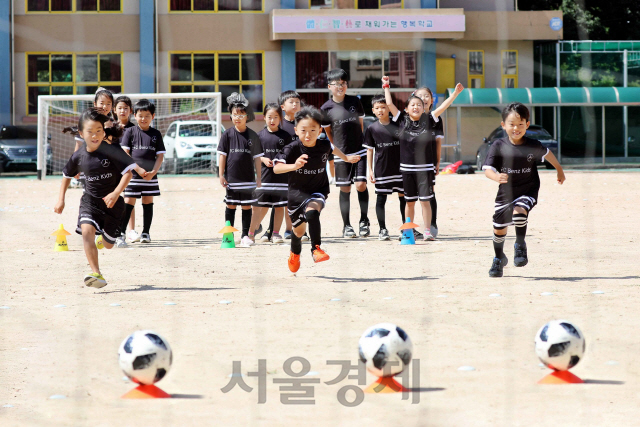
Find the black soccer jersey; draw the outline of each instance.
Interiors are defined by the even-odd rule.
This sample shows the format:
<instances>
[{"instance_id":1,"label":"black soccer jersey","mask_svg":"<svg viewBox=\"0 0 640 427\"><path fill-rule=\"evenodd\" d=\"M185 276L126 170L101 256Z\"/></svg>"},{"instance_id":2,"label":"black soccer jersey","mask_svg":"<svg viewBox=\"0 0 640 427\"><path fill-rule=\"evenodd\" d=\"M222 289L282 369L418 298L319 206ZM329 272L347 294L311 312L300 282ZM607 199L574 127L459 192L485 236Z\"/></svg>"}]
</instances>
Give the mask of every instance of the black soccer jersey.
<instances>
[{"instance_id":1,"label":"black soccer jersey","mask_svg":"<svg viewBox=\"0 0 640 427\"><path fill-rule=\"evenodd\" d=\"M305 147L299 139L288 144L276 158L275 161L287 164L294 164L299 157L304 154L308 155L307 162L303 167L295 171L287 173L289 187L288 194L289 206L294 206L305 201L314 193L321 193L326 197L329 193L329 182L326 171L326 166L329 155L333 150L333 144L327 140L317 140L315 146L311 147Z\"/></svg>"},{"instance_id":2,"label":"black soccer jersey","mask_svg":"<svg viewBox=\"0 0 640 427\"><path fill-rule=\"evenodd\" d=\"M224 132L221 137L217 149L218 153L226 156L226 166L224 174L225 179L230 183L255 183L254 159L264 156L260 140L257 133L251 129L247 127L244 132L238 132L235 127L231 127Z\"/></svg>"},{"instance_id":3,"label":"black soccer jersey","mask_svg":"<svg viewBox=\"0 0 640 427\"><path fill-rule=\"evenodd\" d=\"M285 118L283 118L280 124L280 127L290 135L292 141L297 140L298 138L297 134L295 132L295 121L289 121Z\"/></svg>"},{"instance_id":4,"label":"black soccer jersey","mask_svg":"<svg viewBox=\"0 0 640 427\"><path fill-rule=\"evenodd\" d=\"M275 132L270 132L266 126L263 130L258 133L264 154L263 157L266 157L272 160L291 142L291 137L287 132L282 129L279 129ZM275 174L272 167L268 167L263 164L261 168L262 183L263 187L265 183L287 183L288 179L287 174Z\"/></svg>"},{"instance_id":5,"label":"black soccer jersey","mask_svg":"<svg viewBox=\"0 0 640 427\"><path fill-rule=\"evenodd\" d=\"M103 198L116 189L121 179L123 174L133 169L136 165L133 159L129 156L117 145L111 145L103 141L96 151L90 152L86 151L86 144L83 144L78 151L74 152L63 170L63 176L70 179L80 172L83 173L85 180L85 193L97 198Z\"/></svg>"},{"instance_id":6,"label":"black soccer jersey","mask_svg":"<svg viewBox=\"0 0 640 427\"><path fill-rule=\"evenodd\" d=\"M382 125L378 120L366 129L363 147L375 150L375 155L374 174L377 179L382 179L393 176L398 176L400 173L399 167L400 163L400 153L399 128L396 123L391 122L387 125Z\"/></svg>"},{"instance_id":7,"label":"black soccer jersey","mask_svg":"<svg viewBox=\"0 0 640 427\"><path fill-rule=\"evenodd\" d=\"M393 122L397 123L400 129L400 171L404 173L408 173L428 171L434 171L434 150L436 130L432 128L432 120L424 113L418 121L411 120L408 114L403 111L399 111L397 115L393 118Z\"/></svg>"},{"instance_id":8,"label":"black soccer jersey","mask_svg":"<svg viewBox=\"0 0 640 427\"><path fill-rule=\"evenodd\" d=\"M120 141L120 145L124 148L138 165L147 171L153 170L157 155L167 153L163 141L162 134L157 129L150 127L145 132L138 126L133 126L126 129ZM134 170L134 178L139 178L138 174Z\"/></svg>"},{"instance_id":9,"label":"black soccer jersey","mask_svg":"<svg viewBox=\"0 0 640 427\"><path fill-rule=\"evenodd\" d=\"M529 195L535 198L540 185L540 181L537 168L537 162L544 160L549 150L538 141L527 137L523 137L523 143L519 145L513 145L507 137L493 141L483 166L483 170L490 169L498 173L505 173L509 176L507 184L500 184L498 193L499 199L504 198L508 200L523 195Z\"/></svg>"},{"instance_id":10,"label":"black soccer jersey","mask_svg":"<svg viewBox=\"0 0 640 427\"><path fill-rule=\"evenodd\" d=\"M323 127L331 127L331 131L333 136L333 144L346 154L352 154L363 155L367 153L362 147L363 140L362 127L359 119L365 116L364 109L358 97L349 95L345 95L343 102L339 103L334 102L332 98L327 101L321 108L324 114L324 120Z\"/></svg>"},{"instance_id":11,"label":"black soccer jersey","mask_svg":"<svg viewBox=\"0 0 640 427\"><path fill-rule=\"evenodd\" d=\"M443 120L440 119L440 117L434 117L432 113L428 113L427 116L429 120L431 129L434 134L434 144L432 144L434 165L434 171L439 159L437 153L437 143L436 138L444 135L443 124Z\"/></svg>"}]
</instances>

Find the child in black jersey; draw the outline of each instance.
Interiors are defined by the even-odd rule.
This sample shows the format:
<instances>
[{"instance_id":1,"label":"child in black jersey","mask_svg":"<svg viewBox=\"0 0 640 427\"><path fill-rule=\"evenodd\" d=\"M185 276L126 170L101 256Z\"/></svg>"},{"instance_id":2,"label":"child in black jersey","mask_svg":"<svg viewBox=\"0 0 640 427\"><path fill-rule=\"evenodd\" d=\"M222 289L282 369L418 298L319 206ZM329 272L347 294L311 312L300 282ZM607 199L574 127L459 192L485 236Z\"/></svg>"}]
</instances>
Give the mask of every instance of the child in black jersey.
<instances>
[{"instance_id":1,"label":"child in black jersey","mask_svg":"<svg viewBox=\"0 0 640 427\"><path fill-rule=\"evenodd\" d=\"M124 133L128 128L136 126L131 120L131 116L133 112L133 105L131 99L126 96L118 96L114 102L114 109L116 120L117 120L116 125L120 127ZM129 237L130 241L135 242L139 241L140 237L138 233L135 230L135 207L131 212L130 218L128 222L129 232L125 234L127 227L127 223L123 222L121 228L122 234L116 240L116 247L119 248L126 247L126 237ZM122 221L126 221L125 214Z\"/></svg>"},{"instance_id":2,"label":"child in black jersey","mask_svg":"<svg viewBox=\"0 0 640 427\"><path fill-rule=\"evenodd\" d=\"M265 128L258 133L264 155L261 159L262 163L261 172L262 177L261 182L262 186L256 190L259 199L254 206L253 215L257 216L256 223L260 223L270 208L275 212L274 220L265 234L271 232L270 240L274 243L283 243L284 239L279 233L283 218L286 218L287 229L291 229L291 222L288 215L284 215L287 202L288 179L286 175L280 175L273 172L273 160L292 139L288 132L279 127L283 116L279 104L271 103L266 105L263 112L266 124Z\"/></svg>"},{"instance_id":3,"label":"child in black jersey","mask_svg":"<svg viewBox=\"0 0 640 427\"><path fill-rule=\"evenodd\" d=\"M486 176L500 184L495 201L495 212L493 218L494 235L493 242L495 254L489 273L490 277L503 277L503 268L509 262L503 250L508 226L515 225L516 236L514 262L515 267L525 266L528 262L527 249L525 241L529 212L537 203L540 181L537 169L537 162L546 160L557 169L557 183L562 184L566 179L562 168L555 156L537 140L526 137L526 131L529 126L529 110L522 103L511 103L502 112L502 127L509 137L498 139L492 143L483 166Z\"/></svg>"},{"instance_id":4,"label":"child in black jersey","mask_svg":"<svg viewBox=\"0 0 640 427\"><path fill-rule=\"evenodd\" d=\"M134 104L134 115L138 125L127 129L121 139L120 144L125 151L135 160L145 172L144 177L134 171L130 184L125 189L126 210L122 219L121 230L125 229L137 199L142 198L143 216L143 228L140 238L140 243L150 243L150 229L153 218L153 198L161 195L157 176L166 152L161 132L150 126L155 116L155 105L145 98Z\"/></svg>"},{"instance_id":5,"label":"child in black jersey","mask_svg":"<svg viewBox=\"0 0 640 427\"><path fill-rule=\"evenodd\" d=\"M288 262L289 270L295 273L300 267L301 240L306 228L305 222L309 222L309 232L312 246L311 251L314 262L328 261L329 257L320 247L321 243L321 236L320 213L323 209L330 190L326 167L329 154L332 153L345 162L353 164L360 160L360 156L354 155L345 155L328 140L317 140L321 130L322 114L319 110L313 107L305 107L296 114L296 133L299 139L287 145L275 160L274 173L288 173L288 212L291 218L293 227L293 233L291 241L291 251Z\"/></svg>"},{"instance_id":6,"label":"child in black jersey","mask_svg":"<svg viewBox=\"0 0 640 427\"><path fill-rule=\"evenodd\" d=\"M356 234L349 222L351 185L355 184L358 195L361 214L359 224L359 237L366 237L370 235L370 226L368 215L369 194L367 188L366 170L367 166L365 158L367 151L363 146L364 109L360 101L356 96L346 95L348 84L347 73L341 69L334 69L327 73L328 88L331 94L330 99L321 108L325 116L323 127L330 141L344 153L361 156L361 161L354 165L336 160L335 169L336 186L340 188L340 209L343 221L343 238L355 238Z\"/></svg>"},{"instance_id":7,"label":"child in black jersey","mask_svg":"<svg viewBox=\"0 0 640 427\"><path fill-rule=\"evenodd\" d=\"M119 137L119 127L104 128L109 118L93 108L84 112L79 119L78 131L85 142L72 156L63 170L63 177L58 200L53 211L61 215L65 206L65 196L72 177L82 171L86 180L85 191L81 199L76 233L83 235L84 250L92 272L84 277L85 286L100 288L106 286L107 282L101 274L99 266L96 234L101 234L104 248L111 249L120 231L121 218L124 211L124 201L120 196L132 177L131 170L137 167L135 163L119 146L103 143L108 136Z\"/></svg>"},{"instance_id":8,"label":"child in black jersey","mask_svg":"<svg viewBox=\"0 0 640 427\"><path fill-rule=\"evenodd\" d=\"M220 156L220 183L226 190L226 196L224 200L227 205L225 212L225 220L234 226L236 205L240 205L242 210L242 234L241 245L246 246L254 245L258 215L252 216L251 208L258 200L254 193L255 189L261 186L261 157L264 156L259 138L256 132L247 127L247 123L255 119L254 114L248 101L243 95L234 92L227 99L228 107L234 126L228 129L222 134L217 149Z\"/></svg>"}]
</instances>

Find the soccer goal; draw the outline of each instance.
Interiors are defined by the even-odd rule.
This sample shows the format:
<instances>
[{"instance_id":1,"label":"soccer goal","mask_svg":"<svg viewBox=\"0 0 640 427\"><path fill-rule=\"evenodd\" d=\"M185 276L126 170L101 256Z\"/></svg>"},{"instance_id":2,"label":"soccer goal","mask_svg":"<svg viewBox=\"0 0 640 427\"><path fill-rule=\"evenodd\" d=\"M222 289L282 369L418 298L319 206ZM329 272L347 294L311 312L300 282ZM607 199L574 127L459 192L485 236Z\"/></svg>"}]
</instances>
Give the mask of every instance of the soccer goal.
<instances>
[{"instance_id":1,"label":"soccer goal","mask_svg":"<svg viewBox=\"0 0 640 427\"><path fill-rule=\"evenodd\" d=\"M155 104L155 117L152 125L162 133L166 152L161 172L170 174L187 173L217 173L216 151L219 138L224 130L221 123L221 94L217 92L197 93L123 94L129 97L134 105L141 99L148 99ZM74 136L62 132L65 127L77 127L79 116L84 110L93 106L94 95L43 95L38 97L38 154L37 167L39 180L47 175L60 174L74 150L75 145ZM129 119L135 124L133 113Z\"/></svg>"}]
</instances>

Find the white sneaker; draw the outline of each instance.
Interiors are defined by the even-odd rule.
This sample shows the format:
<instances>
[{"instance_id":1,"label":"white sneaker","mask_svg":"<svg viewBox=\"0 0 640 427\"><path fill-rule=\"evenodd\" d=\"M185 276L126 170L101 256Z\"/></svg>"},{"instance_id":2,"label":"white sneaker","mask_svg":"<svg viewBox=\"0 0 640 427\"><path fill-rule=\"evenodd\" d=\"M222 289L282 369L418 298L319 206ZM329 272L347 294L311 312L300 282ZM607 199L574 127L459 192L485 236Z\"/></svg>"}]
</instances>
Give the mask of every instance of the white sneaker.
<instances>
[{"instance_id":1,"label":"white sneaker","mask_svg":"<svg viewBox=\"0 0 640 427\"><path fill-rule=\"evenodd\" d=\"M134 230L129 230L131 231L127 232L127 238L129 238L130 242L134 243L140 241L140 235Z\"/></svg>"},{"instance_id":2,"label":"white sneaker","mask_svg":"<svg viewBox=\"0 0 640 427\"><path fill-rule=\"evenodd\" d=\"M147 233L142 233L140 237L140 243L149 243L151 242L150 235Z\"/></svg>"},{"instance_id":3,"label":"white sneaker","mask_svg":"<svg viewBox=\"0 0 640 427\"><path fill-rule=\"evenodd\" d=\"M243 247L249 247L253 245L254 245L254 241L250 238L247 236L243 236L245 237L242 237L240 245Z\"/></svg>"},{"instance_id":4,"label":"white sneaker","mask_svg":"<svg viewBox=\"0 0 640 427\"><path fill-rule=\"evenodd\" d=\"M124 248L128 247L128 246L123 235L120 237L116 238L115 247L118 248Z\"/></svg>"},{"instance_id":5,"label":"white sneaker","mask_svg":"<svg viewBox=\"0 0 640 427\"><path fill-rule=\"evenodd\" d=\"M284 238L278 233L274 233L272 236L272 243L277 244L285 243L284 242Z\"/></svg>"},{"instance_id":6,"label":"white sneaker","mask_svg":"<svg viewBox=\"0 0 640 427\"><path fill-rule=\"evenodd\" d=\"M434 236L431 233L430 229L426 228L428 229L425 229L423 236L424 241L434 241L436 240Z\"/></svg>"}]
</instances>

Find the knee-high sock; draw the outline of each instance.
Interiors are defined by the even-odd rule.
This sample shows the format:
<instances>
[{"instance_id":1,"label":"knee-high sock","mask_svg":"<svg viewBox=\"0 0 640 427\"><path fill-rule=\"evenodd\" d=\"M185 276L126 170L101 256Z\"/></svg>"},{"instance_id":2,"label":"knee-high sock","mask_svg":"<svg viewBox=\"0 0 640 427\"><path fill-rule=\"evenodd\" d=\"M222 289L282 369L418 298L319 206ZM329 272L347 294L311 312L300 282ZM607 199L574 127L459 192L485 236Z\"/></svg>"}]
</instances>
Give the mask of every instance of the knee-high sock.
<instances>
[{"instance_id":1,"label":"knee-high sock","mask_svg":"<svg viewBox=\"0 0 640 427\"><path fill-rule=\"evenodd\" d=\"M340 209L343 221L344 226L350 225L349 215L350 207L350 193L340 191L339 201Z\"/></svg>"},{"instance_id":2,"label":"knee-high sock","mask_svg":"<svg viewBox=\"0 0 640 427\"><path fill-rule=\"evenodd\" d=\"M149 233L153 218L153 203L148 203L150 204L143 204L143 229L142 233Z\"/></svg>"},{"instance_id":3,"label":"knee-high sock","mask_svg":"<svg viewBox=\"0 0 640 427\"><path fill-rule=\"evenodd\" d=\"M404 196L400 196L399 198L400 210L402 219L402 223L404 224L406 220L405 210L406 206L406 201Z\"/></svg>"},{"instance_id":4,"label":"knee-high sock","mask_svg":"<svg viewBox=\"0 0 640 427\"><path fill-rule=\"evenodd\" d=\"M387 199L387 195L382 194L378 194L376 202L376 213L380 229L386 229L386 224L385 207Z\"/></svg>"},{"instance_id":5,"label":"knee-high sock","mask_svg":"<svg viewBox=\"0 0 640 427\"><path fill-rule=\"evenodd\" d=\"M120 229L122 235L126 234L126 232L127 226L131 216L131 214L134 208L134 205L126 204L125 205L125 211L122 219Z\"/></svg>"},{"instance_id":6,"label":"knee-high sock","mask_svg":"<svg viewBox=\"0 0 640 427\"><path fill-rule=\"evenodd\" d=\"M432 198L430 200L431 211L432 211L431 225L437 227L437 206L436 195L434 194Z\"/></svg>"},{"instance_id":7,"label":"knee-high sock","mask_svg":"<svg viewBox=\"0 0 640 427\"><path fill-rule=\"evenodd\" d=\"M267 230L270 236L271 235L272 235L274 231L274 222L275 212L275 208L272 207L271 209L271 213L269 225Z\"/></svg>"},{"instance_id":8,"label":"knee-high sock","mask_svg":"<svg viewBox=\"0 0 640 427\"><path fill-rule=\"evenodd\" d=\"M494 233L493 240L493 244L496 258L500 258L504 257L504 243L506 238L506 234L501 236Z\"/></svg>"},{"instance_id":9,"label":"knee-high sock","mask_svg":"<svg viewBox=\"0 0 640 427\"><path fill-rule=\"evenodd\" d=\"M231 226L234 226L235 218L235 214L236 210L228 207L226 207L225 212L225 221L229 221Z\"/></svg>"},{"instance_id":10,"label":"knee-high sock","mask_svg":"<svg viewBox=\"0 0 640 427\"><path fill-rule=\"evenodd\" d=\"M358 199L360 207L361 213L360 221L362 222L363 221L368 222L368 212L369 198L369 194L368 189L364 188L366 189L362 192L358 191Z\"/></svg>"},{"instance_id":11,"label":"knee-high sock","mask_svg":"<svg viewBox=\"0 0 640 427\"><path fill-rule=\"evenodd\" d=\"M300 255L302 247L301 238L296 236L295 232L293 232L291 236L291 252L297 255Z\"/></svg>"},{"instance_id":12,"label":"knee-high sock","mask_svg":"<svg viewBox=\"0 0 640 427\"><path fill-rule=\"evenodd\" d=\"M246 210L242 210L242 237L246 236L249 234L250 224L251 226L252 213L252 209L248 209Z\"/></svg>"},{"instance_id":13,"label":"knee-high sock","mask_svg":"<svg viewBox=\"0 0 640 427\"><path fill-rule=\"evenodd\" d=\"M516 239L516 243L524 243L526 235L528 220L527 214L523 214L515 213L512 218L515 226Z\"/></svg>"},{"instance_id":14,"label":"knee-high sock","mask_svg":"<svg viewBox=\"0 0 640 427\"><path fill-rule=\"evenodd\" d=\"M305 214L308 225L308 229L310 237L311 244L311 248L312 254L315 247L321 245L321 231L320 216L320 212L316 210L308 210Z\"/></svg>"}]
</instances>

